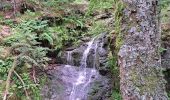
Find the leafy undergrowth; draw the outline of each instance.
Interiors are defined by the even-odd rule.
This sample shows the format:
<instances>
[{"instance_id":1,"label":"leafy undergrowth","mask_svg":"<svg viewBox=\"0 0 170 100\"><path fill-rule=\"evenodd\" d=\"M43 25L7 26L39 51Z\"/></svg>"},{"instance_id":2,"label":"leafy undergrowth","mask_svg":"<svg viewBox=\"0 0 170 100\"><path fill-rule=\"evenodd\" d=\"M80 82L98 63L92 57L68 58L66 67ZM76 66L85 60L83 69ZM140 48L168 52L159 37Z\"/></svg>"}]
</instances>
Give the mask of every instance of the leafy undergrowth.
<instances>
[{"instance_id":1,"label":"leafy undergrowth","mask_svg":"<svg viewBox=\"0 0 170 100\"><path fill-rule=\"evenodd\" d=\"M122 100L121 93L120 95L120 90L114 90L112 93L112 99L110 100Z\"/></svg>"}]
</instances>

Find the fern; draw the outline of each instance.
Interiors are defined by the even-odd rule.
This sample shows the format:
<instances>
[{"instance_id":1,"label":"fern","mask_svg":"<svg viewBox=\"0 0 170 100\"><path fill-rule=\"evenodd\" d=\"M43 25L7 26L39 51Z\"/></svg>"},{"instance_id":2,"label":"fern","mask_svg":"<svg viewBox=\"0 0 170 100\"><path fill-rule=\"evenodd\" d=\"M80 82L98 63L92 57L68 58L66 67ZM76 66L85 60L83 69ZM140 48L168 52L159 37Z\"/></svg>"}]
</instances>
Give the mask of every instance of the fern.
<instances>
[{"instance_id":1,"label":"fern","mask_svg":"<svg viewBox=\"0 0 170 100\"><path fill-rule=\"evenodd\" d=\"M40 39L42 40L46 40L51 44L49 45L54 45L54 43L52 35L50 33L44 32L44 33L40 35Z\"/></svg>"},{"instance_id":2,"label":"fern","mask_svg":"<svg viewBox=\"0 0 170 100\"><path fill-rule=\"evenodd\" d=\"M160 5L162 9L167 7L170 6L170 0L160 0Z\"/></svg>"},{"instance_id":3,"label":"fern","mask_svg":"<svg viewBox=\"0 0 170 100\"><path fill-rule=\"evenodd\" d=\"M15 27L15 28L17 31L15 32L16 34L10 36L2 41L3 42L2 46L5 47L6 45L11 46L9 51L8 51L10 54L11 55L7 57L13 59L15 58L14 63L16 59L17 61L18 62L14 65L16 66L15 70L22 73L21 68L24 67L25 67L25 69L31 68L33 66L38 67L42 69L47 65L47 63L49 60L46 55L48 49L44 47L40 47L39 45L42 44L38 41L40 37L39 36L40 33L38 32L43 32L42 30L46 28L47 24L46 23L47 21L31 20L27 21L24 21ZM6 80L7 75L6 74L12 65L13 61L13 60L8 63L7 61L1 60L0 59L2 66L0 67L2 67L0 71L0 78ZM24 89L21 84L16 77L17 76L12 76L7 79L12 78L14 82L15 80L15 84L17 84L17 87L15 87L15 90L20 89ZM33 88L29 88L30 92L34 92ZM25 64L30 65L30 67L22 66ZM27 81L30 80L32 79L27 79ZM37 89L39 88L35 86ZM32 87L31 85L30 87ZM19 66L21 67L18 67Z\"/></svg>"}]
</instances>

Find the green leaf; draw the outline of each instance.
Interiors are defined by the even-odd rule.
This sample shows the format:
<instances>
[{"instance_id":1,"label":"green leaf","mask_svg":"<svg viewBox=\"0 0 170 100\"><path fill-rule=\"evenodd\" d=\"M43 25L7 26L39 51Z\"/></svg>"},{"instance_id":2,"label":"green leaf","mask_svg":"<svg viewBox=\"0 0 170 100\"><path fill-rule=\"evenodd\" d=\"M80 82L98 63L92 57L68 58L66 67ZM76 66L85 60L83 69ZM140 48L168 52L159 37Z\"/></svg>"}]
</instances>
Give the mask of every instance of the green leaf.
<instances>
[{"instance_id":1,"label":"green leaf","mask_svg":"<svg viewBox=\"0 0 170 100\"><path fill-rule=\"evenodd\" d=\"M160 49L159 47L159 52L161 53L167 50L167 49L161 47Z\"/></svg>"},{"instance_id":2,"label":"green leaf","mask_svg":"<svg viewBox=\"0 0 170 100\"><path fill-rule=\"evenodd\" d=\"M48 41L51 45L55 44L53 43L53 39L48 33L44 33L39 37L43 40L48 40Z\"/></svg>"}]
</instances>

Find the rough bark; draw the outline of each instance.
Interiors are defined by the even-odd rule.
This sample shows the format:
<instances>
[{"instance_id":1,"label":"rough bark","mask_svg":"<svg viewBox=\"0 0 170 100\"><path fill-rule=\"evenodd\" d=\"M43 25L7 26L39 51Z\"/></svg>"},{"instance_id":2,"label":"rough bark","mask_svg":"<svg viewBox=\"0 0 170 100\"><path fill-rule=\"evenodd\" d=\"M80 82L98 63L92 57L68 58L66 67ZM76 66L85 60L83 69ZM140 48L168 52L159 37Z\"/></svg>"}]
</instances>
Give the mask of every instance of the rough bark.
<instances>
[{"instance_id":1,"label":"rough bark","mask_svg":"<svg viewBox=\"0 0 170 100\"><path fill-rule=\"evenodd\" d=\"M118 54L119 59L118 57L120 68L120 87L123 99L124 100L168 100L167 94L166 93L164 84L165 84L161 71L161 61L159 51L161 34L160 33L160 26L159 19L158 14L159 16L158 0L122 0L122 1L125 6L122 17L121 33L123 36L123 45L122 45Z\"/></svg>"}]
</instances>

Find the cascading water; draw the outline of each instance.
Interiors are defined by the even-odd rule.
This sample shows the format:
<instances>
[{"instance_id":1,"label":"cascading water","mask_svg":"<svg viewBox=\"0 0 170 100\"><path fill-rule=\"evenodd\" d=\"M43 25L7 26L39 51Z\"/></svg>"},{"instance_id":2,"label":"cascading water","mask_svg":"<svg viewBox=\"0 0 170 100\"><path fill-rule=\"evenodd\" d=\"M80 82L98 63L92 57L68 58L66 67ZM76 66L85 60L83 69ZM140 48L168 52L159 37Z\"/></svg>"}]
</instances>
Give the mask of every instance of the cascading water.
<instances>
[{"instance_id":1,"label":"cascading water","mask_svg":"<svg viewBox=\"0 0 170 100\"><path fill-rule=\"evenodd\" d=\"M81 68L79 72L78 73L78 77L76 81L72 84L73 86L70 96L69 100L86 100L86 96L85 96L88 91L88 86L90 83L92 79L92 78L97 77L97 71L95 69L95 61L93 65L94 65L92 69L90 69L90 72L87 72L87 68L86 70L87 64L87 60L90 50L94 47L92 46L96 47L94 49L95 53L97 49L97 42L95 45L94 42L95 38L94 38L89 42L87 43L87 47L84 52L82 57L81 62L80 68ZM71 60L70 57L69 53L68 52L68 56L67 58Z\"/></svg>"},{"instance_id":2,"label":"cascading water","mask_svg":"<svg viewBox=\"0 0 170 100\"><path fill-rule=\"evenodd\" d=\"M101 68L105 68L106 62L108 52L106 46L106 39L105 35L101 34L85 44L83 44L78 47L74 49L69 48L68 51L64 52L63 57L62 63L58 65L53 65L56 66L51 68L53 69L48 71L49 77L50 80L48 84L43 87L42 93L44 98L41 100L107 100L109 94L107 93L111 93L109 80L105 77L101 76L103 75Z\"/></svg>"},{"instance_id":3,"label":"cascading water","mask_svg":"<svg viewBox=\"0 0 170 100\"><path fill-rule=\"evenodd\" d=\"M81 66L79 67L84 68L88 67L87 66L87 59L89 52L92 48L93 44L95 38L94 38L89 42L86 44L88 45L86 50L84 51L83 56L81 60Z\"/></svg>"},{"instance_id":4,"label":"cascading water","mask_svg":"<svg viewBox=\"0 0 170 100\"><path fill-rule=\"evenodd\" d=\"M72 52L74 51L68 51L67 54L67 63L68 65L72 65Z\"/></svg>"}]
</instances>

